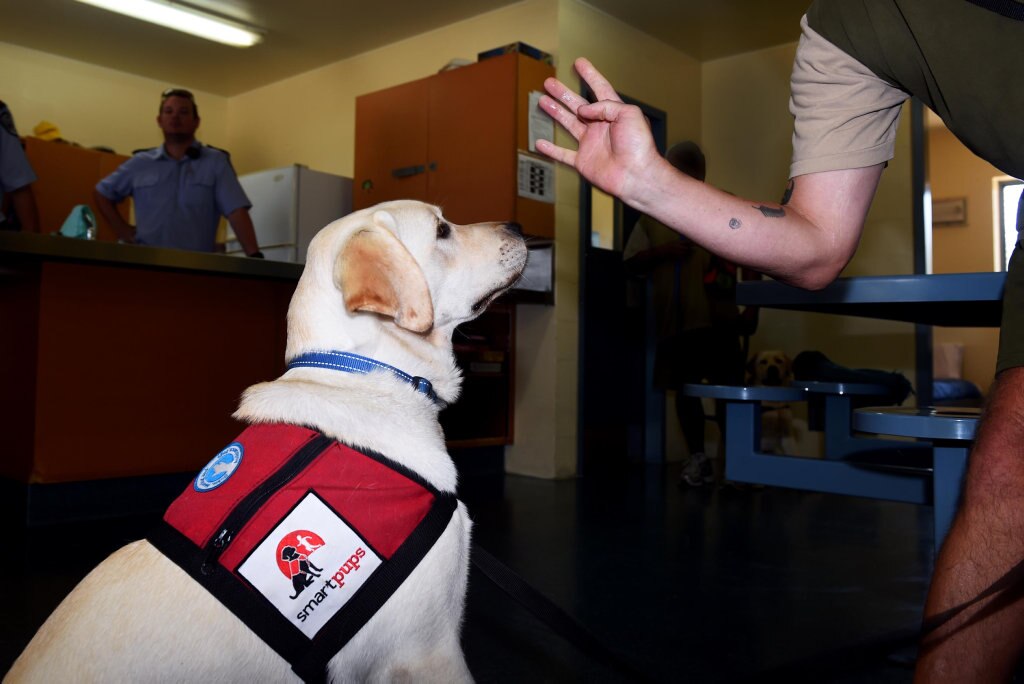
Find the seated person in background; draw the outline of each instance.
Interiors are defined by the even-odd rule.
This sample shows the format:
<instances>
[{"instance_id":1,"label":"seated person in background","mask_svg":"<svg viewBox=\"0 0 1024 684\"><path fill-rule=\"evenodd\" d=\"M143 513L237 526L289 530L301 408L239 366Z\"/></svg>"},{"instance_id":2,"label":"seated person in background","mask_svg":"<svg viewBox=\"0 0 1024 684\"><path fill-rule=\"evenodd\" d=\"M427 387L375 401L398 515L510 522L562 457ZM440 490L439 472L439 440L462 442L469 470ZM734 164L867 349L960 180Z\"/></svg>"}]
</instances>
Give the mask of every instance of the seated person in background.
<instances>
[{"instance_id":1,"label":"seated person in background","mask_svg":"<svg viewBox=\"0 0 1024 684\"><path fill-rule=\"evenodd\" d=\"M676 414L689 454L679 481L695 487L714 480L711 463L705 453L705 416L700 398L682 396L683 385L707 380L713 384L742 385L744 378L745 361L739 335L751 335L756 324L756 309L746 309L742 315L735 302L736 266L717 257L653 218L643 215L634 227L623 253L627 271L649 277L652 285L656 323L657 345L654 370L654 385L661 390L676 390ZM702 182L706 174L706 159L697 143L687 141L671 146L665 157L677 170Z\"/></svg>"},{"instance_id":2,"label":"seated person in background","mask_svg":"<svg viewBox=\"0 0 1024 684\"><path fill-rule=\"evenodd\" d=\"M97 208L110 223L122 242L206 252L214 252L217 227L222 215L226 217L247 256L261 257L248 209L251 205L237 178L227 153L198 142L194 137L200 121L193 95L188 90L168 89L162 95L157 122L164 136L164 144L160 147L139 151L95 187L94 198ZM137 226L132 226L122 218L115 206L129 196L134 198Z\"/></svg>"},{"instance_id":3,"label":"seated person in background","mask_svg":"<svg viewBox=\"0 0 1024 684\"><path fill-rule=\"evenodd\" d=\"M4 204L0 208L0 229L20 229L27 232L39 232L38 213L30 185L38 179L28 160L14 124L13 118L6 104L0 101L0 191L3 195Z\"/></svg>"}]
</instances>

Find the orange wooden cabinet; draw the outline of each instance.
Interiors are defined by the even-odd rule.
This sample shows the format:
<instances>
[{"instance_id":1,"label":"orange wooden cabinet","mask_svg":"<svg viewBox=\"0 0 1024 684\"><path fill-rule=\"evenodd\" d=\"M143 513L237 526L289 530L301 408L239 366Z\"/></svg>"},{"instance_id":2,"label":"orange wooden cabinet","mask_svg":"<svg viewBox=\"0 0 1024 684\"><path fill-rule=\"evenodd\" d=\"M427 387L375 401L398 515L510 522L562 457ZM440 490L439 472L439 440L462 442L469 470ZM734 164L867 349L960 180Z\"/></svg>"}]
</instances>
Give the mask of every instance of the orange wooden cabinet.
<instances>
[{"instance_id":1,"label":"orange wooden cabinet","mask_svg":"<svg viewBox=\"0 0 1024 684\"><path fill-rule=\"evenodd\" d=\"M546 164L541 155L529 152L530 91L542 91L544 78L555 75L553 66L519 53L509 53L356 98L356 113L354 206L357 210L391 199L418 199L440 205L448 218L460 224L504 219L518 221L526 234L551 239L554 235L554 204L521 195L517 187L520 155Z\"/></svg>"},{"instance_id":2,"label":"orange wooden cabinet","mask_svg":"<svg viewBox=\"0 0 1024 684\"><path fill-rule=\"evenodd\" d=\"M128 157L121 155L93 150L64 143L47 141L32 137L24 138L26 155L38 178L32 187L40 218L40 232L46 234L58 231L75 205L87 204L96 216L98 224L96 239L108 241L117 241L116 234L94 205L92 194L97 183L118 168ZM129 216L130 201L119 204L119 210L127 220Z\"/></svg>"}]
</instances>

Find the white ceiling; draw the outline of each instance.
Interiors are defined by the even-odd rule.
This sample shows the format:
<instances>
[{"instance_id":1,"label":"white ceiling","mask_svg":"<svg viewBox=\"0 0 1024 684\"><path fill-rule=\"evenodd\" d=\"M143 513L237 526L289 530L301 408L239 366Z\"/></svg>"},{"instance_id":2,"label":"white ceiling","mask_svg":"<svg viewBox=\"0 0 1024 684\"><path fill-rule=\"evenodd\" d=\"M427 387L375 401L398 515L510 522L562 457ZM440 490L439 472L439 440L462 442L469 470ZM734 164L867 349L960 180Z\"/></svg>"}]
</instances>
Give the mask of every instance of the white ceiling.
<instances>
[{"instance_id":1,"label":"white ceiling","mask_svg":"<svg viewBox=\"0 0 1024 684\"><path fill-rule=\"evenodd\" d=\"M220 95L233 95L510 4L515 0L384 0L356 2L349 0L191 0L191 5L209 8L266 30L263 42L247 50L224 46L69 0L0 0L0 41L42 51ZM809 0L587 0L589 4L702 61L795 41L799 34L798 21ZM459 55L440 55L440 64Z\"/></svg>"}]
</instances>

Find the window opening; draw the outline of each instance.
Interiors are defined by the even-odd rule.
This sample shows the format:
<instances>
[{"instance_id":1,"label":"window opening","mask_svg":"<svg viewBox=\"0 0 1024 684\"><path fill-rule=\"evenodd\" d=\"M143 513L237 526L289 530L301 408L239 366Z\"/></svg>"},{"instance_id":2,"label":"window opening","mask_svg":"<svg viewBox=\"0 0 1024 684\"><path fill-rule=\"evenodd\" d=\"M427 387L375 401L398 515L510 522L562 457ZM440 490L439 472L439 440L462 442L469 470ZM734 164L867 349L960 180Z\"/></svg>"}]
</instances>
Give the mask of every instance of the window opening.
<instances>
[{"instance_id":1,"label":"window opening","mask_svg":"<svg viewBox=\"0 0 1024 684\"><path fill-rule=\"evenodd\" d=\"M1009 259L1018 238L1017 227L1017 218L1021 199L1024 192L1024 182L1017 180L999 181L998 193L999 211L999 219L1001 231L1002 270L1007 270Z\"/></svg>"}]
</instances>

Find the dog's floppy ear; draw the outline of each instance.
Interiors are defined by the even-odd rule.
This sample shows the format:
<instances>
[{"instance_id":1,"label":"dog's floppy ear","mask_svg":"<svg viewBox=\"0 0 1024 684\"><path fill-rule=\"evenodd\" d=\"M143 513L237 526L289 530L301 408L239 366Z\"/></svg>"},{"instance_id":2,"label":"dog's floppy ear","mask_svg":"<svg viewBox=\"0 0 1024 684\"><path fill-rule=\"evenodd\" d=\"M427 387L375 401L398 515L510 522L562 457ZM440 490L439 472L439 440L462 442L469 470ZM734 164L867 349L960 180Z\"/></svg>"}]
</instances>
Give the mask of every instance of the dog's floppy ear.
<instances>
[{"instance_id":1,"label":"dog's floppy ear","mask_svg":"<svg viewBox=\"0 0 1024 684\"><path fill-rule=\"evenodd\" d=\"M386 228L371 224L356 231L340 251L335 264L335 279L343 294L347 311L369 311L392 317L400 327L419 333L429 331L432 327L434 314L428 286L421 268L403 244ZM381 220L375 215L374 223Z\"/></svg>"}]
</instances>

